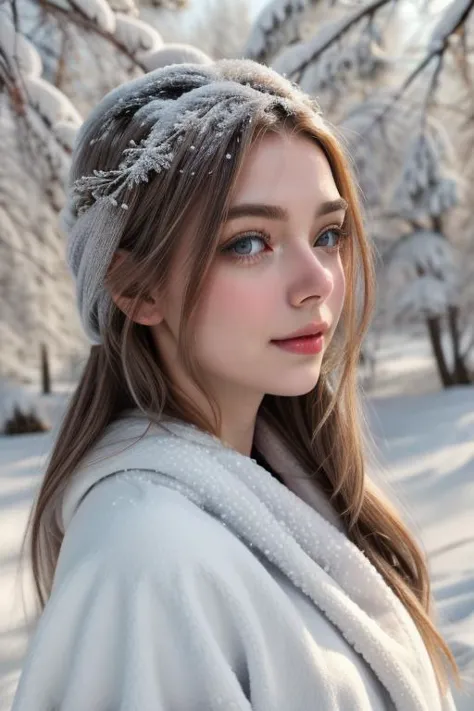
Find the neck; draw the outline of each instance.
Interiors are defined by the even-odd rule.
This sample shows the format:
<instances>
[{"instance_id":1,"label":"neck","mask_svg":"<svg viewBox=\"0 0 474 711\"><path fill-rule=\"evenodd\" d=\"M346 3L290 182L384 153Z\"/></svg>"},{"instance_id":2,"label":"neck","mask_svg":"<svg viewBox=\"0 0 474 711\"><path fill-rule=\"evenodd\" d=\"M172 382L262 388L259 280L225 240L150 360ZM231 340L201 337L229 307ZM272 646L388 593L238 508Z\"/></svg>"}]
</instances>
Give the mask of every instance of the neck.
<instances>
[{"instance_id":1,"label":"neck","mask_svg":"<svg viewBox=\"0 0 474 711\"><path fill-rule=\"evenodd\" d=\"M220 439L228 445L240 453L246 456L250 456L253 444L255 429L255 423L256 417L254 416L247 422L236 422L223 419L220 435Z\"/></svg>"}]
</instances>

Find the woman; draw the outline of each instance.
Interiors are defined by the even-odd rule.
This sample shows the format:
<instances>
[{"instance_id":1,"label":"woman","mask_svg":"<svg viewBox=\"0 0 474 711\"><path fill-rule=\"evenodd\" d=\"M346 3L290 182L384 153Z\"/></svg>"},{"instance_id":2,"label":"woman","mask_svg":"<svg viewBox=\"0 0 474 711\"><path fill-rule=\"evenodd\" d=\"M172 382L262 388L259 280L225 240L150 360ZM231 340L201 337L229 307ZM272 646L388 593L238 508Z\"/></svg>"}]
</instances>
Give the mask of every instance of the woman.
<instances>
[{"instance_id":1,"label":"woman","mask_svg":"<svg viewBox=\"0 0 474 711\"><path fill-rule=\"evenodd\" d=\"M366 476L356 384L357 362L373 299L372 257L363 229L355 188L342 149L312 100L279 75L250 61L226 60L208 66L176 65L150 73L111 92L95 108L80 131L73 158L68 206L62 215L69 236L68 261L76 281L79 312L93 348L60 430L32 516L31 537L33 568L42 613L20 680L13 711L214 710L436 711L453 708L446 665L456 674L455 660L429 617L430 590L425 558L398 515Z\"/></svg>"}]
</instances>

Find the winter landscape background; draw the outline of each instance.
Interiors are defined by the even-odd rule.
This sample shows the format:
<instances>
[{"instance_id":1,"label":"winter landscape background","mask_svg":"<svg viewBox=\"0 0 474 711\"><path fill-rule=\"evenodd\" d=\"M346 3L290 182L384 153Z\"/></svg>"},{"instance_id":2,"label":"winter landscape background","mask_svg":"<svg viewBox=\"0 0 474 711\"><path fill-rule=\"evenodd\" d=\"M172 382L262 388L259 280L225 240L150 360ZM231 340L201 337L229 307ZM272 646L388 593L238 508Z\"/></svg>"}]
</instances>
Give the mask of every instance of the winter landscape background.
<instances>
[{"instance_id":1,"label":"winter landscape background","mask_svg":"<svg viewBox=\"0 0 474 711\"><path fill-rule=\"evenodd\" d=\"M369 420L382 465L374 473L390 490L427 551L442 629L456 657L465 683L464 694L457 694L458 709L466 711L474 706L474 229L471 189L474 176L473 0L115 0L5 0L0 5L0 421L0 711L9 709L27 638L17 566L24 527L62 411L87 356L87 345L76 315L72 282L64 264L64 240L57 222L74 136L83 118L102 95L125 80L161 65L186 58L190 44L212 58L244 56L269 64L317 97L325 114L337 128L351 153L365 204L367 228L377 249L378 300L373 325L365 343L360 375L366 394ZM39 423L51 423L51 431L6 435L7 424L15 430L14 406L27 413L33 407ZM30 585L27 574L24 583L27 607Z\"/></svg>"}]
</instances>

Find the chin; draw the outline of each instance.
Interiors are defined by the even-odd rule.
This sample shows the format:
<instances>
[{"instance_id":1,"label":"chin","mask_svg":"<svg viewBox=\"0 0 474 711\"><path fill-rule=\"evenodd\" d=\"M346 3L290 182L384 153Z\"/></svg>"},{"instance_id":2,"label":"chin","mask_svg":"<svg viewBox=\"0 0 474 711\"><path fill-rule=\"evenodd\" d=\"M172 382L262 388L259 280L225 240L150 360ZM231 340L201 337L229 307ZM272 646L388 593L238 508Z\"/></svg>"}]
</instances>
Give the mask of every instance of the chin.
<instances>
[{"instance_id":1,"label":"chin","mask_svg":"<svg viewBox=\"0 0 474 711\"><path fill-rule=\"evenodd\" d=\"M283 376L278 384L273 387L266 390L266 394L287 397L294 397L304 395L312 391L317 385L319 378L319 370L316 376L313 373L312 377L298 377L284 379Z\"/></svg>"}]
</instances>

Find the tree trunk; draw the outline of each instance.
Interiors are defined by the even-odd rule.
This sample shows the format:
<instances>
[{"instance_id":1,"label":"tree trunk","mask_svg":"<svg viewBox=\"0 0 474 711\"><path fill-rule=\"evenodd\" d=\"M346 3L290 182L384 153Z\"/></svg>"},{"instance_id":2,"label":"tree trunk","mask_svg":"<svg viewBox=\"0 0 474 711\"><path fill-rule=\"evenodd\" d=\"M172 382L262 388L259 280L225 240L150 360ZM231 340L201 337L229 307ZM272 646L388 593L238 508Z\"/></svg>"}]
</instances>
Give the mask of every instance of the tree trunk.
<instances>
[{"instance_id":1,"label":"tree trunk","mask_svg":"<svg viewBox=\"0 0 474 711\"><path fill-rule=\"evenodd\" d=\"M457 306L450 306L448 309L448 322L453 346L454 362L454 372L452 375L454 382L459 385L467 385L471 384L471 379L460 350L460 339L458 327L459 309Z\"/></svg>"},{"instance_id":2,"label":"tree trunk","mask_svg":"<svg viewBox=\"0 0 474 711\"><path fill-rule=\"evenodd\" d=\"M444 388L447 388L455 384L447 366L441 342L441 319L438 315L437 317L427 317L426 322L431 344L435 358L439 374Z\"/></svg>"},{"instance_id":3,"label":"tree trunk","mask_svg":"<svg viewBox=\"0 0 474 711\"><path fill-rule=\"evenodd\" d=\"M42 389L42 394L51 394L51 381L50 374L49 359L47 347L43 342L41 345L41 367Z\"/></svg>"},{"instance_id":4,"label":"tree trunk","mask_svg":"<svg viewBox=\"0 0 474 711\"><path fill-rule=\"evenodd\" d=\"M442 347L441 338L441 321L440 317L426 319L431 342L438 369L443 385L445 388L457 385L466 385L472 382L461 352L460 345L460 337L458 328L459 308L453 305L449 306L447 315L448 319L449 330L452 342L454 361L453 373L449 372ZM432 226L435 231L444 236L443 221L441 216L432 217Z\"/></svg>"}]
</instances>

